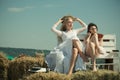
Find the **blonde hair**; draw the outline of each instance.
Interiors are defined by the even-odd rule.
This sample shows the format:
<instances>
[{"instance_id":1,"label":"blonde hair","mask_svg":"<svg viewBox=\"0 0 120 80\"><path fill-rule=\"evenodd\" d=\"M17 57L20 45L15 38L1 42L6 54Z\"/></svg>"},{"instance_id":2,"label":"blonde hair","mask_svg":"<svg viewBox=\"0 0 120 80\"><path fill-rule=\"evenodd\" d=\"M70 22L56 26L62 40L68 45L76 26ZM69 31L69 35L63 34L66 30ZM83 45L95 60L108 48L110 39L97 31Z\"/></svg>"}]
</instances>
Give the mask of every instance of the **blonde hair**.
<instances>
[{"instance_id":1,"label":"blonde hair","mask_svg":"<svg viewBox=\"0 0 120 80\"><path fill-rule=\"evenodd\" d=\"M64 16L60 19L63 20L62 24L60 28L60 31L66 31L67 30L66 27L65 23L71 18L74 22L75 20L76 19L72 16ZM61 37L60 36L56 37L58 38L58 44L62 43L63 41Z\"/></svg>"}]
</instances>

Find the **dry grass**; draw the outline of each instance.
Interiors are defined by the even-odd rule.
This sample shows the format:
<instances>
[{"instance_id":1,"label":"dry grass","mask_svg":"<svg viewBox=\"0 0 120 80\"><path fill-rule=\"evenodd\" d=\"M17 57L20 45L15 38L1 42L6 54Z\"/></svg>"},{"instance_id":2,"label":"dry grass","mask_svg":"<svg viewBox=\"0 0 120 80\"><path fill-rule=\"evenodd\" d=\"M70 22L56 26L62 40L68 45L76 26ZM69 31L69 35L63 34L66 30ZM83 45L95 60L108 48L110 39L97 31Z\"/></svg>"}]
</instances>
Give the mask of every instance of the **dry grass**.
<instances>
[{"instance_id":1,"label":"dry grass","mask_svg":"<svg viewBox=\"0 0 120 80\"><path fill-rule=\"evenodd\" d=\"M2 52L0 52L0 80L7 80L7 72L9 60L7 60L6 56L5 58L6 55Z\"/></svg>"},{"instance_id":2,"label":"dry grass","mask_svg":"<svg viewBox=\"0 0 120 80\"><path fill-rule=\"evenodd\" d=\"M45 61L43 56L29 57L31 56L22 56L20 57L15 59L10 62L8 72L8 76L9 80L17 80L23 77L24 76L30 75L29 71L28 73L28 69L29 69L36 65L43 67L46 67Z\"/></svg>"},{"instance_id":3,"label":"dry grass","mask_svg":"<svg viewBox=\"0 0 120 80\"><path fill-rule=\"evenodd\" d=\"M72 79L73 80L120 80L120 74L117 72L112 71L108 70L99 70L96 72L94 72L90 70L91 71L80 71L73 74Z\"/></svg>"},{"instance_id":4,"label":"dry grass","mask_svg":"<svg viewBox=\"0 0 120 80\"><path fill-rule=\"evenodd\" d=\"M47 73L36 73L29 76L23 79L24 80L69 80L71 79L64 74L57 73L53 72L49 72Z\"/></svg>"},{"instance_id":5,"label":"dry grass","mask_svg":"<svg viewBox=\"0 0 120 80\"><path fill-rule=\"evenodd\" d=\"M35 73L31 75L24 78L23 80L120 80L120 74L116 72L112 71L104 70L98 70L97 72L89 71L80 71L75 73L74 72L72 76L68 77L67 75L53 72L45 73Z\"/></svg>"}]
</instances>

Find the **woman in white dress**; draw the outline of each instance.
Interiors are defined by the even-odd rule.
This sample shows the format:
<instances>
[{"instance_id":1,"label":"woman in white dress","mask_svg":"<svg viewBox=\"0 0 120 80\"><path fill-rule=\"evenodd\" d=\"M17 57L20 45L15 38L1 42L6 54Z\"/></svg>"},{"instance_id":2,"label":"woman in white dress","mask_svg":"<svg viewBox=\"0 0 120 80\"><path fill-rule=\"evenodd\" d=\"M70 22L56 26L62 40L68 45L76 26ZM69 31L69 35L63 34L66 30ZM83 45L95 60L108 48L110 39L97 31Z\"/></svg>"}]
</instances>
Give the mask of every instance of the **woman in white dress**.
<instances>
[{"instance_id":1,"label":"woman in white dress","mask_svg":"<svg viewBox=\"0 0 120 80\"><path fill-rule=\"evenodd\" d=\"M59 41L60 42L58 46L56 48L55 46L55 51L52 52L51 50L51 52L47 57L48 65L50 65L50 63L54 64L54 60L56 61L55 66L54 72L55 71L64 73L68 73L66 74L71 75L74 67L75 65L75 70L85 70L86 68L85 64L83 63L87 61L87 59L83 53L83 49L81 48L83 48L82 44L77 36L77 34L84 31L85 29L86 31L87 26L81 19L72 17L73 16L64 16L63 18L58 20L58 22L56 22L52 28L52 31L56 34L57 34ZM73 23L74 21L78 21L82 26L82 28L76 29L73 30ZM60 30L57 29L57 27L61 22L62 24ZM53 60L54 58L53 63L51 62L49 58L51 57ZM51 53L56 53L56 56L53 57L52 55L54 55ZM81 55L79 57L78 53L79 54ZM78 59L77 57L78 56Z\"/></svg>"}]
</instances>

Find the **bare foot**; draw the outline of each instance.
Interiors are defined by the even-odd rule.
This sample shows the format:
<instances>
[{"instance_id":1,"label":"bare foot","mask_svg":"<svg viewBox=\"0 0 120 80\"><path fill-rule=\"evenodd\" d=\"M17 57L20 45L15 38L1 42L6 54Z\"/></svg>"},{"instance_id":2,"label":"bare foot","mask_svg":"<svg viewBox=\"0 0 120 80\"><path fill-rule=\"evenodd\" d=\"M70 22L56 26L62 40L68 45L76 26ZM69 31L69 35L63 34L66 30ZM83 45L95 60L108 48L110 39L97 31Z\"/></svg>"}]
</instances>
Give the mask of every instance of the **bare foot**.
<instances>
[{"instance_id":1,"label":"bare foot","mask_svg":"<svg viewBox=\"0 0 120 80\"><path fill-rule=\"evenodd\" d=\"M93 71L96 72L97 70L96 66L95 68L94 66Z\"/></svg>"},{"instance_id":2,"label":"bare foot","mask_svg":"<svg viewBox=\"0 0 120 80\"><path fill-rule=\"evenodd\" d=\"M71 77L72 73L68 73L67 76L70 77Z\"/></svg>"}]
</instances>

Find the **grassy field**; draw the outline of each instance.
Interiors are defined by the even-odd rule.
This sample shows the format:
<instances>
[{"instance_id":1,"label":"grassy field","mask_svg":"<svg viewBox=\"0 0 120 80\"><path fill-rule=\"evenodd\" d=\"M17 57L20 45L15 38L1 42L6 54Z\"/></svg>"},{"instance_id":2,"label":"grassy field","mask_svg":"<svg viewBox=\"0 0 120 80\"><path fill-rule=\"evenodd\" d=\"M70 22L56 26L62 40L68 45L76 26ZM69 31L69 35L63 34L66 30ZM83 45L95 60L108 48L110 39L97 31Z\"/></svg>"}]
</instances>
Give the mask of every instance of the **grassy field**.
<instances>
[{"instance_id":1,"label":"grassy field","mask_svg":"<svg viewBox=\"0 0 120 80\"><path fill-rule=\"evenodd\" d=\"M33 57L24 55L21 55L10 61L11 60L6 59L5 55L3 54L5 53L0 53L0 80L120 80L120 73L114 71L106 70L99 70L96 72L91 71L93 70L80 71L73 73L72 76L69 77L65 74L57 73L52 71L45 73L31 73L27 70L29 69L36 65L47 68L47 64L46 64L44 59L44 55L38 54L37 55Z\"/></svg>"}]
</instances>

